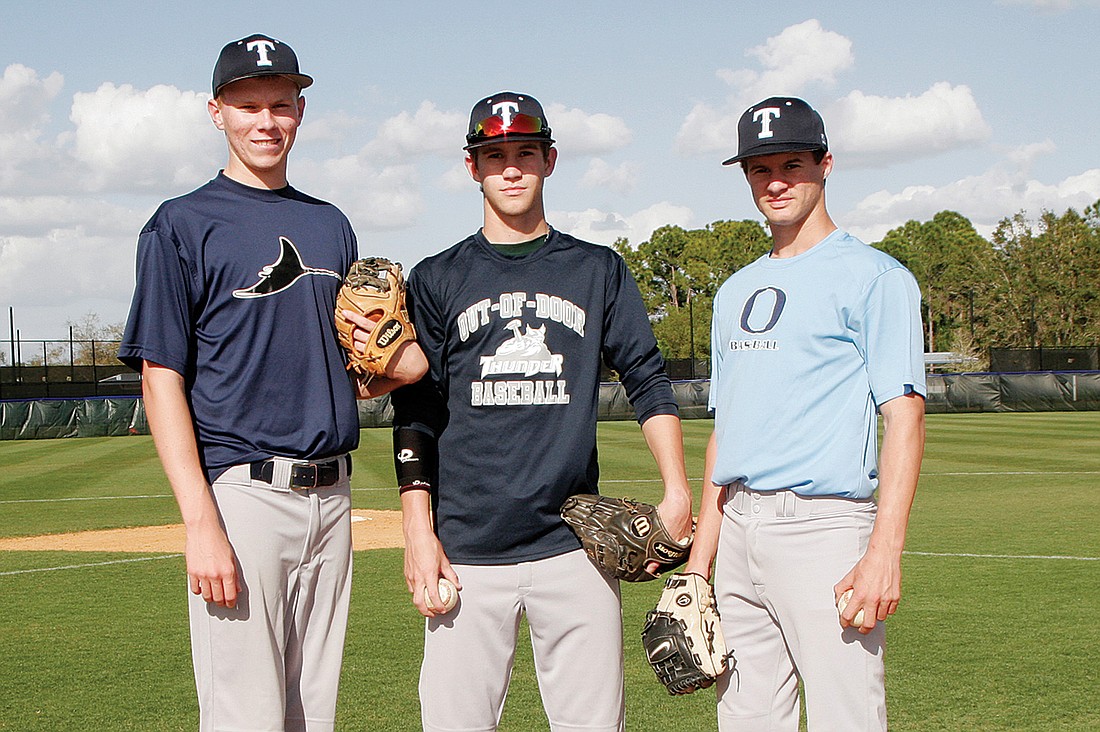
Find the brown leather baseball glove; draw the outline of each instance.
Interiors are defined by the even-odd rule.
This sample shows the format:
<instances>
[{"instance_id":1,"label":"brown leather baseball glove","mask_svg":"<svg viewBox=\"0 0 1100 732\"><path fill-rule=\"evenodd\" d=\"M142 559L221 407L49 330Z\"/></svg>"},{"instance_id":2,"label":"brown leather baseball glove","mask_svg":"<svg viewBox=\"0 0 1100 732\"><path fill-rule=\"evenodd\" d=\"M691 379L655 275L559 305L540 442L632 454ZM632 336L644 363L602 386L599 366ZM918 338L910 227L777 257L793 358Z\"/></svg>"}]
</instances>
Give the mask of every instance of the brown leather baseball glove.
<instances>
[{"instance_id":1,"label":"brown leather baseball glove","mask_svg":"<svg viewBox=\"0 0 1100 732\"><path fill-rule=\"evenodd\" d=\"M666 529L655 506L629 499L608 497L595 494L578 494L567 498L561 509L561 515L577 535L583 547L593 561L610 576L627 581L647 581L657 578L645 570L648 563L657 562L660 571L672 569L684 563L690 554L691 537L682 542L675 539Z\"/></svg>"}]
</instances>

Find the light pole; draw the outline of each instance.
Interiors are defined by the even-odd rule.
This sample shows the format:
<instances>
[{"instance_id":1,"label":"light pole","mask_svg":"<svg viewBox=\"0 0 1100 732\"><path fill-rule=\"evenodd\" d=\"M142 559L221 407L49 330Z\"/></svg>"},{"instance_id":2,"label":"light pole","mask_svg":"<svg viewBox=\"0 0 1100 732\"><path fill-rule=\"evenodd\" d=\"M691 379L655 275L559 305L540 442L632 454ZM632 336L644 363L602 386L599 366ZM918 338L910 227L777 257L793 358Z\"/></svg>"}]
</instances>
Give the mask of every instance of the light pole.
<instances>
[{"instance_id":1,"label":"light pole","mask_svg":"<svg viewBox=\"0 0 1100 732\"><path fill-rule=\"evenodd\" d=\"M695 360L694 321L693 314L693 301L691 288L689 286L688 291L689 321L689 340L690 362L690 376L693 381L696 377Z\"/></svg>"}]
</instances>

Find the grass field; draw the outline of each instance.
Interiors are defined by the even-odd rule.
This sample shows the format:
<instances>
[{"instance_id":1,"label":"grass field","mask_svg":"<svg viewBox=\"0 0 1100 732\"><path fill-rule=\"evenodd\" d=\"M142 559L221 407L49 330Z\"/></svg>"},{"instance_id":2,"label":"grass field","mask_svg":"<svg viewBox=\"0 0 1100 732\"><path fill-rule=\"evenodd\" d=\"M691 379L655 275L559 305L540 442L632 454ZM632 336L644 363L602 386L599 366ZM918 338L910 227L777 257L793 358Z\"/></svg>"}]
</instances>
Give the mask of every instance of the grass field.
<instances>
[{"instance_id":1,"label":"grass field","mask_svg":"<svg viewBox=\"0 0 1100 732\"><path fill-rule=\"evenodd\" d=\"M889 621L888 686L892 730L1100 730L1100 530L1100 413L930 415L928 422L928 447L904 561L905 593L899 614ZM194 730L197 720L187 638L183 562L179 556L53 552L0 552L0 730ZM0 442L0 537L178 522L178 516L148 437ZM423 626L403 587L401 549L357 552L351 617L337 727L348 730L410 731L419 729L416 689ZM623 587L626 629L628 730L674 732L715 729L712 692L685 698L669 698L646 665L638 637L644 612L656 602L658 582ZM602 423L599 430L604 493L656 500L653 463L634 423ZM387 430L364 430L352 485L356 508L396 509ZM516 732L545 729L528 646L522 644L501 730ZM684 423L690 476L699 478L710 421Z\"/></svg>"}]
</instances>

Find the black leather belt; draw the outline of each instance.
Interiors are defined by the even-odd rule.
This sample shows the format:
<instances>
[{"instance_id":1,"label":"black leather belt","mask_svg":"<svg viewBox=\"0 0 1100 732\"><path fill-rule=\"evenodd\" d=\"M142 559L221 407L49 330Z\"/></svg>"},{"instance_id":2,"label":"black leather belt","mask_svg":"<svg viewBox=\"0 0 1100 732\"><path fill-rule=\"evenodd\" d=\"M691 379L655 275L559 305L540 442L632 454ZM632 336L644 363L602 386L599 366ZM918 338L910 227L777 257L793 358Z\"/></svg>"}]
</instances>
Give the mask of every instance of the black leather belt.
<instances>
[{"instance_id":1,"label":"black leather belt","mask_svg":"<svg viewBox=\"0 0 1100 732\"><path fill-rule=\"evenodd\" d=\"M290 465L289 488L297 490L331 486L340 480L340 465L342 461L346 466L346 474L350 477L352 466L350 454L328 460L304 463L294 463ZM250 463L250 473L252 480L273 484L276 459L270 459L261 461Z\"/></svg>"}]
</instances>

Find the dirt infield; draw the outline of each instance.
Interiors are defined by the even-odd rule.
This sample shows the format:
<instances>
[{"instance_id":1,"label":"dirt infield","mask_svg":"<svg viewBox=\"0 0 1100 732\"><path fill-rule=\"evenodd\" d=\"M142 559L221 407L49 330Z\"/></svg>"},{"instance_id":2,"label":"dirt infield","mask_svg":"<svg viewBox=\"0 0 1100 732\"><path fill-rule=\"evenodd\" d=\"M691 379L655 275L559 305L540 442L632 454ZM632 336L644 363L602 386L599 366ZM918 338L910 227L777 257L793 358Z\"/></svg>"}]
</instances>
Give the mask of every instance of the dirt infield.
<instances>
[{"instance_id":1,"label":"dirt infield","mask_svg":"<svg viewBox=\"0 0 1100 732\"><path fill-rule=\"evenodd\" d=\"M100 552L181 553L184 548L184 532L182 524L57 534L32 537L0 538L0 551L79 551ZM401 513L397 511L365 510L352 510L353 546L355 550L402 547Z\"/></svg>"}]
</instances>

